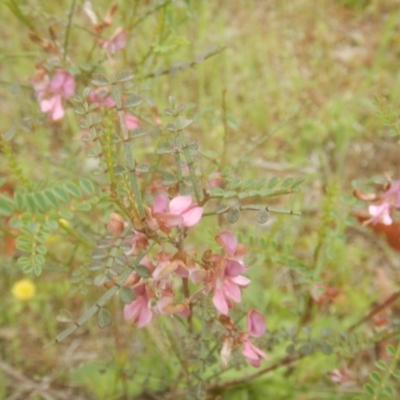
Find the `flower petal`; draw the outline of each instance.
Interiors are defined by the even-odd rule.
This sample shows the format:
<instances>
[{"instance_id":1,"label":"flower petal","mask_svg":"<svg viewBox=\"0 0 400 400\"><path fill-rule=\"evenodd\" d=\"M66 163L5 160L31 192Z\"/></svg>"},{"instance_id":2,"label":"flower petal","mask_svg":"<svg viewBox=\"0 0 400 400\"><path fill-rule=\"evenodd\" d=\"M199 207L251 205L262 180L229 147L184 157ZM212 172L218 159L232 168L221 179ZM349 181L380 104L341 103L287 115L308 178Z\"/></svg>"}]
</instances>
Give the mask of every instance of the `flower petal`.
<instances>
[{"instance_id":1,"label":"flower petal","mask_svg":"<svg viewBox=\"0 0 400 400\"><path fill-rule=\"evenodd\" d=\"M192 202L192 197L189 195L185 196L178 196L171 200L169 204L169 210L171 214L180 215L182 215L190 206Z\"/></svg>"},{"instance_id":2,"label":"flower petal","mask_svg":"<svg viewBox=\"0 0 400 400\"><path fill-rule=\"evenodd\" d=\"M182 214L183 220L182 226L188 227L193 226L199 222L202 216L203 212L203 208L195 206Z\"/></svg>"},{"instance_id":3,"label":"flower petal","mask_svg":"<svg viewBox=\"0 0 400 400\"><path fill-rule=\"evenodd\" d=\"M164 195L160 195L155 198L152 208L153 213L164 213L167 211L167 207L168 203L167 199Z\"/></svg>"},{"instance_id":4,"label":"flower petal","mask_svg":"<svg viewBox=\"0 0 400 400\"><path fill-rule=\"evenodd\" d=\"M238 243L236 238L235 235L230 232L226 231L222 231L217 235L215 239L217 243L223 247L226 252L230 255L234 255L236 251Z\"/></svg>"},{"instance_id":5,"label":"flower petal","mask_svg":"<svg viewBox=\"0 0 400 400\"><path fill-rule=\"evenodd\" d=\"M213 301L214 305L219 312L224 315L227 315L229 310L227 302L223 293L222 290L215 290L214 292Z\"/></svg>"},{"instance_id":6,"label":"flower petal","mask_svg":"<svg viewBox=\"0 0 400 400\"><path fill-rule=\"evenodd\" d=\"M247 317L247 324L248 334L253 337L259 337L263 335L265 333L266 329L266 322L264 317L261 313L256 310L253 309L248 312Z\"/></svg>"}]
</instances>

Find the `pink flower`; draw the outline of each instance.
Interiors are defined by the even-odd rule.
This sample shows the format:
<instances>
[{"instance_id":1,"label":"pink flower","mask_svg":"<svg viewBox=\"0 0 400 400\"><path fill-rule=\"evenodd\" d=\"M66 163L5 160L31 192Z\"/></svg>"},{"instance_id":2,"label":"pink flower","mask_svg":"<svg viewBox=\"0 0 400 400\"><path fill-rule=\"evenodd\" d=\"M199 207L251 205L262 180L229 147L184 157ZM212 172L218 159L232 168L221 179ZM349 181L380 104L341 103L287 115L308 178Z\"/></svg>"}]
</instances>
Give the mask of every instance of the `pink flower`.
<instances>
[{"instance_id":1,"label":"pink flower","mask_svg":"<svg viewBox=\"0 0 400 400\"><path fill-rule=\"evenodd\" d=\"M207 186L208 188L221 187L223 182L221 172L217 171L214 171L210 176L207 181Z\"/></svg>"},{"instance_id":2,"label":"pink flower","mask_svg":"<svg viewBox=\"0 0 400 400\"><path fill-rule=\"evenodd\" d=\"M133 130L139 127L140 123L139 119L136 117L129 114L125 115L125 122L128 130Z\"/></svg>"},{"instance_id":3,"label":"pink flower","mask_svg":"<svg viewBox=\"0 0 400 400\"><path fill-rule=\"evenodd\" d=\"M64 115L64 109L62 103L62 99L69 99L73 94L75 90L75 80L71 74L64 70L57 70L51 81L44 87L44 81L41 82L37 81L34 84L34 88L36 93L36 97L40 100L41 112L47 112L50 118L55 121L61 119ZM49 95L52 96L45 99L45 97Z\"/></svg>"},{"instance_id":4,"label":"pink flower","mask_svg":"<svg viewBox=\"0 0 400 400\"><path fill-rule=\"evenodd\" d=\"M266 328L266 324L264 316L259 312L255 310L249 310L247 317L247 325L248 329L247 333L244 333L241 338L243 346L242 354L246 357L250 364L256 367L260 367L260 357L268 359L267 354L257 347L250 342L250 337L258 337L262 336L265 332Z\"/></svg>"},{"instance_id":5,"label":"pink flower","mask_svg":"<svg viewBox=\"0 0 400 400\"><path fill-rule=\"evenodd\" d=\"M152 319L153 315L149 298L147 291L146 285L143 284L133 289L137 297L137 298L130 303L125 305L123 311L125 320L133 320L133 322L137 324L139 328L141 328L149 324Z\"/></svg>"},{"instance_id":6,"label":"pink flower","mask_svg":"<svg viewBox=\"0 0 400 400\"><path fill-rule=\"evenodd\" d=\"M370 205L368 209L371 216L373 217L371 223L375 224L378 222L384 223L382 224L386 225L391 225L393 221L392 220L390 213L391 206L388 202L384 201L384 202L378 205Z\"/></svg>"},{"instance_id":7,"label":"pink flower","mask_svg":"<svg viewBox=\"0 0 400 400\"><path fill-rule=\"evenodd\" d=\"M223 231L216 236L216 240L224 249L227 254L220 259L224 261L224 265L217 265L214 285L214 291L213 302L218 311L222 314L227 315L228 313L228 308L232 307L230 299L238 303L241 303L241 288L247 287L250 282L249 279L241 275L248 267L242 263L246 250L243 246L239 245L235 236L231 233L227 231Z\"/></svg>"},{"instance_id":8,"label":"pink flower","mask_svg":"<svg viewBox=\"0 0 400 400\"><path fill-rule=\"evenodd\" d=\"M106 50L111 54L112 54L125 48L127 44L128 40L128 33L124 28L120 27L116 29L116 30L109 40L107 40L103 43L102 47Z\"/></svg>"},{"instance_id":9,"label":"pink flower","mask_svg":"<svg viewBox=\"0 0 400 400\"><path fill-rule=\"evenodd\" d=\"M347 387L355 385L354 374L354 373L345 366L341 367L343 368L333 370L328 372L328 375L331 380L336 383L344 387Z\"/></svg>"},{"instance_id":10,"label":"pink flower","mask_svg":"<svg viewBox=\"0 0 400 400\"><path fill-rule=\"evenodd\" d=\"M400 208L400 180L396 180L390 187L382 196L383 201L377 205L369 205L369 212L372 217L371 221L374 225L379 222L383 223L385 225L391 225L393 221L391 217L390 213L393 208Z\"/></svg>"},{"instance_id":11,"label":"pink flower","mask_svg":"<svg viewBox=\"0 0 400 400\"><path fill-rule=\"evenodd\" d=\"M48 87L50 83L50 79L49 76L44 68L40 68L35 71L31 81L35 93L35 97L39 100L43 100L42 99L45 95Z\"/></svg>"},{"instance_id":12,"label":"pink flower","mask_svg":"<svg viewBox=\"0 0 400 400\"><path fill-rule=\"evenodd\" d=\"M159 228L169 233L170 228L177 226L192 227L200 221L203 212L203 208L196 205L197 204L192 204L192 196L177 196L168 203L167 198L163 195L158 195L155 200L151 212L147 219L149 226L153 229Z\"/></svg>"},{"instance_id":13,"label":"pink flower","mask_svg":"<svg viewBox=\"0 0 400 400\"><path fill-rule=\"evenodd\" d=\"M108 88L101 87L94 90L92 88L89 93L89 99L91 103L98 103L101 107L111 108L115 106L115 102L109 94L109 92Z\"/></svg>"},{"instance_id":14,"label":"pink flower","mask_svg":"<svg viewBox=\"0 0 400 400\"><path fill-rule=\"evenodd\" d=\"M241 275L248 267L242 263L245 252L244 247L238 244L235 236L231 232L223 231L216 237L216 241L224 248L227 254L223 256L215 254L210 256L210 261L214 267L207 270L200 270L194 271L191 275L191 280L195 283L205 282L205 292L206 294L213 290L213 303L217 310L223 315L227 315L229 310L232 306L232 301L239 303L241 302L241 288L246 288L251 281L246 277Z\"/></svg>"}]
</instances>

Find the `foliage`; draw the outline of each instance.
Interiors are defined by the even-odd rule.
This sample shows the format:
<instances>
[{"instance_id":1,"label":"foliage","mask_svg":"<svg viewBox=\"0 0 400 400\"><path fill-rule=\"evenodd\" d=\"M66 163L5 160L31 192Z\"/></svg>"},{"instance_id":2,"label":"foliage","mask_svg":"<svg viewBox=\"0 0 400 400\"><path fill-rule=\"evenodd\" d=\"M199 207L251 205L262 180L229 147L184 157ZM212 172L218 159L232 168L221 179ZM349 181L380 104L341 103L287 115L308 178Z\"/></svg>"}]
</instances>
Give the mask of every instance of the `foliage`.
<instances>
[{"instance_id":1,"label":"foliage","mask_svg":"<svg viewBox=\"0 0 400 400\"><path fill-rule=\"evenodd\" d=\"M4 241L1 273L4 278L6 309L0 320L0 340L12 345L1 353L6 363L0 365L0 396L11 396L10 364L19 366L29 375L35 367L24 361L24 336L9 340L7 331L24 311L28 318L20 327L22 336L37 328L41 335L36 344L42 357L37 377L55 370L50 397L203 399L292 398L351 398L365 394L371 400L397 395L399 388L395 380L398 361L396 290L381 271L376 272L379 289L371 306L371 271L360 268L378 261L385 244L373 239L381 248L365 256L368 234L354 219L366 220L353 210L372 200L369 210L375 222L384 217L370 207L384 208L394 217L398 204L390 195L398 185L391 178L375 197L367 198L378 186L357 185L356 197L351 196L350 180L387 171L373 169L367 174L347 161L355 145L363 147L367 129L383 129L378 139L389 141L398 133L398 115L374 85L364 93L340 76L351 95L345 97L333 87L327 99L321 91L325 81L334 76L334 69L327 69L325 78L315 74L310 83L288 62L289 79L282 78L279 65L292 58L291 48L301 48L302 55L294 54L301 71L313 71L320 58L310 54L309 42L321 27L308 26L303 38L293 35L290 15L280 2L273 2L272 10L285 18L276 26L285 31L278 57L267 64L263 53L250 53L245 31L227 29L244 10L231 4L172 0L107 4L102 2L62 2L57 6L7 0L2 7L12 20L14 40L21 40L21 53L5 52L5 62L22 59L7 69L1 84L11 88L7 104L12 104L0 121L7 127L1 137L0 234ZM332 5L332 12L371 16L386 12L371 1ZM258 11L270 18L269 7L251 2L242 23L249 28L260 26ZM10 288L26 273L30 295L18 296ZM356 128L365 114L355 106L360 97L372 113L362 129ZM75 354L76 346L88 352L81 361L71 356L67 370L62 364L63 354ZM381 37L383 46L395 39L392 19ZM321 55L330 39L323 28L318 37ZM351 66L340 51L332 55L350 70ZM209 21L220 35L209 36ZM381 348L389 339L394 342L387 347L390 358ZM261 43L268 45L275 40L266 34ZM389 301L383 294L388 287L393 294ZM251 70L262 82L245 76ZM47 391L38 384L35 394ZM242 68L237 59L251 63ZM376 70L385 61L376 59Z\"/></svg>"}]
</instances>

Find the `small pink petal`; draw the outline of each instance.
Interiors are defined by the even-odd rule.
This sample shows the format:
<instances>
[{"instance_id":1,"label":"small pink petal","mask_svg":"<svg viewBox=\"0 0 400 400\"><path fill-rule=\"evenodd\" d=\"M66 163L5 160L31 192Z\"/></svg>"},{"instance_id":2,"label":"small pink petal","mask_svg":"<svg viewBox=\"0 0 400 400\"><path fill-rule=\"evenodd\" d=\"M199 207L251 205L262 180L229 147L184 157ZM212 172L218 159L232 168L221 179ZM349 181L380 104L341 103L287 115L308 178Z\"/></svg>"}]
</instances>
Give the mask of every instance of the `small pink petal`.
<instances>
[{"instance_id":1,"label":"small pink petal","mask_svg":"<svg viewBox=\"0 0 400 400\"><path fill-rule=\"evenodd\" d=\"M196 206L184 212L185 213L181 216L183 217L183 221L182 225L186 227L188 227L193 226L199 222L201 218L203 213L203 209L202 207L198 207Z\"/></svg>"},{"instance_id":2,"label":"small pink petal","mask_svg":"<svg viewBox=\"0 0 400 400\"><path fill-rule=\"evenodd\" d=\"M123 312L125 321L126 320L130 320L135 318L139 313L142 306L141 303L141 298L138 298L130 303L125 305Z\"/></svg>"},{"instance_id":3,"label":"small pink petal","mask_svg":"<svg viewBox=\"0 0 400 400\"><path fill-rule=\"evenodd\" d=\"M165 213L155 213L154 216L161 225L172 228L172 227L181 225L183 220L182 216L178 215L174 215Z\"/></svg>"},{"instance_id":4,"label":"small pink petal","mask_svg":"<svg viewBox=\"0 0 400 400\"><path fill-rule=\"evenodd\" d=\"M133 130L139 127L140 123L139 119L136 117L128 114L128 115L125 116L125 122L128 130Z\"/></svg>"},{"instance_id":5,"label":"small pink petal","mask_svg":"<svg viewBox=\"0 0 400 400\"><path fill-rule=\"evenodd\" d=\"M236 302L239 303L241 302L241 292L239 287L234 283L228 280L225 280L224 282L224 286L225 294L230 298Z\"/></svg>"},{"instance_id":6,"label":"small pink petal","mask_svg":"<svg viewBox=\"0 0 400 400\"><path fill-rule=\"evenodd\" d=\"M152 209L153 211L153 213L164 213L167 211L167 207L168 203L167 199L164 195L160 195L155 198Z\"/></svg>"},{"instance_id":7,"label":"small pink petal","mask_svg":"<svg viewBox=\"0 0 400 400\"><path fill-rule=\"evenodd\" d=\"M240 275L239 276L233 277L230 278L230 280L236 284L241 287L247 287L251 281L251 280L244 276Z\"/></svg>"},{"instance_id":8,"label":"small pink petal","mask_svg":"<svg viewBox=\"0 0 400 400\"><path fill-rule=\"evenodd\" d=\"M393 221L390 215L390 204L386 202L384 202L379 205L370 205L369 207L369 211L370 215L374 217L372 220L373 223L381 222L386 225L391 225Z\"/></svg>"},{"instance_id":9,"label":"small pink petal","mask_svg":"<svg viewBox=\"0 0 400 400\"><path fill-rule=\"evenodd\" d=\"M266 324L264 316L259 312L256 310L251 310L248 312L247 319L247 324L248 334L253 337L259 337L263 335L265 333L266 329Z\"/></svg>"},{"instance_id":10,"label":"small pink petal","mask_svg":"<svg viewBox=\"0 0 400 400\"><path fill-rule=\"evenodd\" d=\"M245 269L244 265L239 262L235 260L230 259L226 259L226 263L225 272L226 276L233 277L238 276L245 271L246 267Z\"/></svg>"},{"instance_id":11,"label":"small pink petal","mask_svg":"<svg viewBox=\"0 0 400 400\"><path fill-rule=\"evenodd\" d=\"M172 199L169 204L169 209L171 214L180 215L182 215L190 206L192 202L192 197L189 195L185 196L178 196Z\"/></svg>"},{"instance_id":12,"label":"small pink petal","mask_svg":"<svg viewBox=\"0 0 400 400\"><path fill-rule=\"evenodd\" d=\"M191 281L196 284L199 283L206 282L207 278L208 278L209 274L206 270L197 270L193 272L192 272L190 276Z\"/></svg>"},{"instance_id":13,"label":"small pink petal","mask_svg":"<svg viewBox=\"0 0 400 400\"><path fill-rule=\"evenodd\" d=\"M108 50L112 53L121 50L126 47L128 39L128 34L126 30L121 27L118 27L112 36L109 40L105 41L102 47Z\"/></svg>"},{"instance_id":14,"label":"small pink petal","mask_svg":"<svg viewBox=\"0 0 400 400\"><path fill-rule=\"evenodd\" d=\"M223 290L216 290L214 291L213 302L214 305L219 312L224 315L227 315L229 310L228 304L222 291Z\"/></svg>"},{"instance_id":15,"label":"small pink petal","mask_svg":"<svg viewBox=\"0 0 400 400\"><path fill-rule=\"evenodd\" d=\"M242 354L247 358L251 365L252 365L259 368L260 364L259 356L265 359L269 359L268 358L267 354L252 344L250 341L246 340L243 344L243 349Z\"/></svg>"},{"instance_id":16,"label":"small pink petal","mask_svg":"<svg viewBox=\"0 0 400 400\"><path fill-rule=\"evenodd\" d=\"M147 325L151 322L152 318L153 315L151 310L147 307L142 309L137 322L137 326L140 328L141 328Z\"/></svg>"},{"instance_id":17,"label":"small pink petal","mask_svg":"<svg viewBox=\"0 0 400 400\"><path fill-rule=\"evenodd\" d=\"M226 252L230 255L234 255L236 251L238 243L236 238L235 235L230 232L226 231L222 231L215 238L218 244L222 246Z\"/></svg>"}]
</instances>

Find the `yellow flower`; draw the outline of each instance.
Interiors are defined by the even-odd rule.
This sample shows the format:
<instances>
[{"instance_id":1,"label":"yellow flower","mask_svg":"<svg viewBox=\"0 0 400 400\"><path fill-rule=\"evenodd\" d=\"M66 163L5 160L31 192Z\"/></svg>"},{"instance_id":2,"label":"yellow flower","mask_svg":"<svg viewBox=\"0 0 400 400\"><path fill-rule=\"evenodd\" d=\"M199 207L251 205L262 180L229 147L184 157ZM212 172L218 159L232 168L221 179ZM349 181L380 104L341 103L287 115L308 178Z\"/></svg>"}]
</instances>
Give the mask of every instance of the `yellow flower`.
<instances>
[{"instance_id":1,"label":"yellow flower","mask_svg":"<svg viewBox=\"0 0 400 400\"><path fill-rule=\"evenodd\" d=\"M26 279L22 279L22 280L17 281L13 286L11 290L13 296L19 300L28 300L32 298L34 296L35 292L35 286L30 280Z\"/></svg>"}]
</instances>

